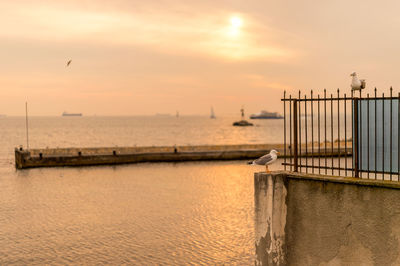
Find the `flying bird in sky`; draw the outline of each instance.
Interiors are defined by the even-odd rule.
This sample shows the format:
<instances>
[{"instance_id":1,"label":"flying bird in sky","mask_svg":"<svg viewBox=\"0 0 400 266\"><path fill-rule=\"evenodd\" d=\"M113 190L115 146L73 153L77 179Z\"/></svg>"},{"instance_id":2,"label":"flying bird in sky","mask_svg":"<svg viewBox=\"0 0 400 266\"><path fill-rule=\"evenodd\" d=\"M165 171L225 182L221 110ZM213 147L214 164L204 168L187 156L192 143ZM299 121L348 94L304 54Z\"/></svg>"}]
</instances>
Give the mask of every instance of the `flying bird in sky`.
<instances>
[{"instance_id":1,"label":"flying bird in sky","mask_svg":"<svg viewBox=\"0 0 400 266\"><path fill-rule=\"evenodd\" d=\"M66 67L67 65L67 67L71 64L72 60L69 60L67 63Z\"/></svg>"},{"instance_id":2,"label":"flying bird in sky","mask_svg":"<svg viewBox=\"0 0 400 266\"><path fill-rule=\"evenodd\" d=\"M356 73L357 72L353 72L350 76L352 76L352 80L351 87L352 90L361 90L365 88L366 84L365 79L363 79L359 80Z\"/></svg>"},{"instance_id":3,"label":"flying bird in sky","mask_svg":"<svg viewBox=\"0 0 400 266\"><path fill-rule=\"evenodd\" d=\"M270 153L263 156L257 159L252 162L249 162L249 164L254 165L265 165L266 167L266 172L269 173L270 173L268 166L276 161L279 154L279 152L275 150L271 150Z\"/></svg>"}]
</instances>

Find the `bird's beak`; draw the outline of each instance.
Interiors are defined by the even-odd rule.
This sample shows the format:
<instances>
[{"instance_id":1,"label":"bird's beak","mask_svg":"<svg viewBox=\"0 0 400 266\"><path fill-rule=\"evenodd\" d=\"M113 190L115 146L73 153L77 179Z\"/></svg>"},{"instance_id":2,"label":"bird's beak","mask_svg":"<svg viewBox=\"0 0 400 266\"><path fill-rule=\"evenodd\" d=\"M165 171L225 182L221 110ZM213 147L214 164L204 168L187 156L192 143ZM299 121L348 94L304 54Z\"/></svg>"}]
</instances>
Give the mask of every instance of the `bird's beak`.
<instances>
[{"instance_id":1,"label":"bird's beak","mask_svg":"<svg viewBox=\"0 0 400 266\"><path fill-rule=\"evenodd\" d=\"M277 155L280 155L280 152L277 152Z\"/></svg>"}]
</instances>

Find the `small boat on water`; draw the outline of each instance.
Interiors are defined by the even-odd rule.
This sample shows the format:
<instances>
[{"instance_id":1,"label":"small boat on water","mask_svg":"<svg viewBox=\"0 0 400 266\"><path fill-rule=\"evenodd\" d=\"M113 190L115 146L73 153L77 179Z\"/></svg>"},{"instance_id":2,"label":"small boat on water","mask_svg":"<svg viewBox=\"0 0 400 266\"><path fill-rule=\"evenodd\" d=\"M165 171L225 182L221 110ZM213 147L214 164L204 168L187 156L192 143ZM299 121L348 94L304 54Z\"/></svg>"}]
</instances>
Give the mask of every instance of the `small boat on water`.
<instances>
[{"instance_id":1,"label":"small boat on water","mask_svg":"<svg viewBox=\"0 0 400 266\"><path fill-rule=\"evenodd\" d=\"M64 112L63 111L62 116L82 116L82 113L72 113Z\"/></svg>"},{"instance_id":2,"label":"small boat on water","mask_svg":"<svg viewBox=\"0 0 400 266\"><path fill-rule=\"evenodd\" d=\"M259 113L250 115L250 119L283 119L283 116L282 116L276 112L268 112L264 110L263 110Z\"/></svg>"}]
</instances>

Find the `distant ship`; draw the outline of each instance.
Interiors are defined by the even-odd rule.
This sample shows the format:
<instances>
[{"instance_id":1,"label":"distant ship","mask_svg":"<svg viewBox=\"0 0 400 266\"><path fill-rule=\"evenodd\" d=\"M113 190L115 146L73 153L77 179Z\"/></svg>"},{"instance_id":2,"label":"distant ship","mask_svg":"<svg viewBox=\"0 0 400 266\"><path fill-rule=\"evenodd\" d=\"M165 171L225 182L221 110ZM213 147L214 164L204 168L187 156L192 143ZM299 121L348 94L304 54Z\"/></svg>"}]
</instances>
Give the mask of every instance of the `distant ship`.
<instances>
[{"instance_id":1,"label":"distant ship","mask_svg":"<svg viewBox=\"0 0 400 266\"><path fill-rule=\"evenodd\" d=\"M82 113L70 113L64 112L63 111L62 116L82 116Z\"/></svg>"},{"instance_id":2,"label":"distant ship","mask_svg":"<svg viewBox=\"0 0 400 266\"><path fill-rule=\"evenodd\" d=\"M216 117L214 113L213 107L211 107L211 113L210 117L211 119L215 119Z\"/></svg>"},{"instance_id":3,"label":"distant ship","mask_svg":"<svg viewBox=\"0 0 400 266\"><path fill-rule=\"evenodd\" d=\"M281 119L284 117L275 112L268 112L264 110L263 110L259 113L250 115L250 119Z\"/></svg>"}]
</instances>

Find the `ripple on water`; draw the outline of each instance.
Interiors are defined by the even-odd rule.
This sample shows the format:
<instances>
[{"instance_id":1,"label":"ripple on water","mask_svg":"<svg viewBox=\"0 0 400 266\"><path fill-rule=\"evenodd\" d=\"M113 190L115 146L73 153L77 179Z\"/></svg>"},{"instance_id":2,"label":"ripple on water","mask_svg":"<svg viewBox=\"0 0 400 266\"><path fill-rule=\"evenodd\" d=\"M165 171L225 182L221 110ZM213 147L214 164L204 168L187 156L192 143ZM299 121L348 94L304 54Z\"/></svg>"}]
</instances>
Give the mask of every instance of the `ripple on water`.
<instances>
[{"instance_id":1,"label":"ripple on water","mask_svg":"<svg viewBox=\"0 0 400 266\"><path fill-rule=\"evenodd\" d=\"M5 178L2 183L4 189L0 195L0 264L93 264L97 263L118 264L130 263L145 264L254 264L254 238L253 169L242 162L203 162L205 163L153 164L144 164L110 167L32 169L22 175ZM64 177L58 176L61 170Z\"/></svg>"},{"instance_id":2,"label":"ripple on water","mask_svg":"<svg viewBox=\"0 0 400 266\"><path fill-rule=\"evenodd\" d=\"M15 264L19 265L68 264L198 264L202 265L217 264L254 264L254 230L253 173L257 168L249 167L243 162L218 162L163 164L142 164L112 167L65 168L36 169L14 171L14 148L25 142L24 117L8 117L0 121L0 265ZM260 127L244 128L235 128L230 125L236 118L219 118L215 120L204 117L159 118L143 117L83 117L79 118L45 117L32 117L30 121L30 147L85 147L102 146L231 144L281 142L281 121L259 121Z\"/></svg>"}]
</instances>

